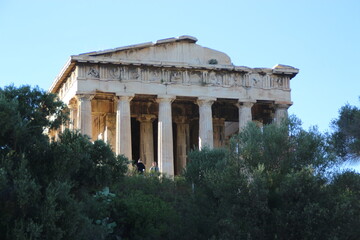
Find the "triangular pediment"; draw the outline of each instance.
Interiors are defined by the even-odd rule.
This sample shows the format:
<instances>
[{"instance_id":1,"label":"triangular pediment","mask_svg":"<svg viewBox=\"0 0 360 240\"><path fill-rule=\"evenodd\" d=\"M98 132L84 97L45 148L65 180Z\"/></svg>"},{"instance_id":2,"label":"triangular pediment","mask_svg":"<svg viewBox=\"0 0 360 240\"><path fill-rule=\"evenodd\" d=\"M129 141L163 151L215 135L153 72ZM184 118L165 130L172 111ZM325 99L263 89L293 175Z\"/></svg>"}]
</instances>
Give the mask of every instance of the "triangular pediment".
<instances>
[{"instance_id":1,"label":"triangular pediment","mask_svg":"<svg viewBox=\"0 0 360 240\"><path fill-rule=\"evenodd\" d=\"M178 38L171 38L159 40L155 43L151 42L123 47L101 51L82 54L77 56L88 56L94 58L94 57L115 59L119 60L143 62L170 62L187 64L192 65L206 65L211 64L218 65L232 65L230 57L222 52L201 46L196 43L197 39L190 36L182 36Z\"/></svg>"}]
</instances>

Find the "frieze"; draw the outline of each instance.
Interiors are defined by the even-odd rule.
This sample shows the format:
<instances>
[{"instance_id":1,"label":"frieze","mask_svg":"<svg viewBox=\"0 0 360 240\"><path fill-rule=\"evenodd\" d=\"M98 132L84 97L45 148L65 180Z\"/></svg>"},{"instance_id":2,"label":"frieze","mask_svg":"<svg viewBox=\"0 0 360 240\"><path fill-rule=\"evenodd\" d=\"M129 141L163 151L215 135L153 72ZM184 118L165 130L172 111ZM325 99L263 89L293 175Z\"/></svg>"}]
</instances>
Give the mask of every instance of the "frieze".
<instances>
[{"instance_id":1,"label":"frieze","mask_svg":"<svg viewBox=\"0 0 360 240\"><path fill-rule=\"evenodd\" d=\"M95 78L100 78L100 74L98 69L96 68L98 67L90 67L87 73L88 76Z\"/></svg>"},{"instance_id":2,"label":"frieze","mask_svg":"<svg viewBox=\"0 0 360 240\"><path fill-rule=\"evenodd\" d=\"M161 70L157 69L153 69L155 70L150 70L148 71L149 77L149 81L152 82L160 82L161 80Z\"/></svg>"},{"instance_id":3,"label":"frieze","mask_svg":"<svg viewBox=\"0 0 360 240\"><path fill-rule=\"evenodd\" d=\"M290 90L290 77L286 76L271 74L263 74L255 72L250 72L246 73L232 70L223 70L197 69L185 68L181 69L177 68L144 67L134 66L115 65L101 66L96 65L90 66L89 65L80 67L78 79L94 79L120 81L133 81L147 83L170 84L195 85L221 87L240 87L266 89L273 89Z\"/></svg>"},{"instance_id":4,"label":"frieze","mask_svg":"<svg viewBox=\"0 0 360 240\"><path fill-rule=\"evenodd\" d=\"M206 78L204 76L203 72L199 71L200 70L197 70L193 71L189 71L189 82L188 82L190 85L195 84L193 85L198 84L206 84L207 82L206 83Z\"/></svg>"},{"instance_id":5,"label":"frieze","mask_svg":"<svg viewBox=\"0 0 360 240\"><path fill-rule=\"evenodd\" d=\"M183 80L181 79L183 78L182 73L183 72L179 71L175 70L177 71L170 71L170 82L181 83L182 83Z\"/></svg>"},{"instance_id":6,"label":"frieze","mask_svg":"<svg viewBox=\"0 0 360 240\"><path fill-rule=\"evenodd\" d=\"M119 66L114 66L116 67L108 67L107 70L109 78L113 80L121 80L121 71Z\"/></svg>"}]
</instances>

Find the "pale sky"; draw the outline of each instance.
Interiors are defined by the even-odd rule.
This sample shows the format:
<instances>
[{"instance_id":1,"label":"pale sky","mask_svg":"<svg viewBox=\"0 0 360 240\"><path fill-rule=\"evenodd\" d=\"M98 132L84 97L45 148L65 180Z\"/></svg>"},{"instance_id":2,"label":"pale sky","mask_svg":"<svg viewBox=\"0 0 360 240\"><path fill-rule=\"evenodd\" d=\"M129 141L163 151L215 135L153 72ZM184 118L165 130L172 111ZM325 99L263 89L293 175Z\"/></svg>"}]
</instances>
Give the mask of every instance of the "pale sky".
<instances>
[{"instance_id":1,"label":"pale sky","mask_svg":"<svg viewBox=\"0 0 360 240\"><path fill-rule=\"evenodd\" d=\"M71 0L0 0L0 88L13 83L17 86L27 84L47 90L70 56L86 52L102 50L184 35L196 36L200 45L224 52L230 56L234 65L242 66L271 68L278 63L300 68L300 72L291 82L293 106L289 110L289 114L294 114L303 121L303 126L306 130L311 126L317 126L321 132L328 131L331 120L337 117L339 108L347 103L359 106L360 86L359 76L360 64L360 0L329 0L273 1L269 0L199 1L167 1Z\"/></svg>"}]
</instances>

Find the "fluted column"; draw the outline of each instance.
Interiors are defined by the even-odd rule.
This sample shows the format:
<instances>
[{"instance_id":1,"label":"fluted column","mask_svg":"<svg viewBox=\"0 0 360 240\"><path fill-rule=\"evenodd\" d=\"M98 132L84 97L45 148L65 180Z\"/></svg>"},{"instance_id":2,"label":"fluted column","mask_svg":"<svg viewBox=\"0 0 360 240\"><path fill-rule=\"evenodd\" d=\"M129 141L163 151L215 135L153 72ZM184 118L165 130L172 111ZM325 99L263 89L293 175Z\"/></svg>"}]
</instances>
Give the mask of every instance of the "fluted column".
<instances>
[{"instance_id":1,"label":"fluted column","mask_svg":"<svg viewBox=\"0 0 360 240\"><path fill-rule=\"evenodd\" d=\"M131 127L131 123L130 102L134 96L135 95L131 94L129 95L125 95L117 96L117 100L116 123L116 154L121 154L125 155L130 161L132 158L132 148Z\"/></svg>"},{"instance_id":2,"label":"fluted column","mask_svg":"<svg viewBox=\"0 0 360 240\"><path fill-rule=\"evenodd\" d=\"M288 111L287 113L288 108L292 105L289 103L275 103L275 112L274 121L276 124L280 124L282 121L288 117Z\"/></svg>"},{"instance_id":3,"label":"fluted column","mask_svg":"<svg viewBox=\"0 0 360 240\"><path fill-rule=\"evenodd\" d=\"M177 129L176 150L176 168L177 170L176 174L180 174L185 167L186 167L187 157L187 153L189 152L190 148L190 132L189 123L185 117L179 116L174 119Z\"/></svg>"},{"instance_id":4,"label":"fluted column","mask_svg":"<svg viewBox=\"0 0 360 240\"><path fill-rule=\"evenodd\" d=\"M210 149L213 148L213 128L212 111L211 107L214 102L217 98L198 98L197 103L199 106L199 149L201 149L205 147L206 146L210 148Z\"/></svg>"},{"instance_id":5,"label":"fluted column","mask_svg":"<svg viewBox=\"0 0 360 240\"><path fill-rule=\"evenodd\" d=\"M152 122L154 121L155 117L155 115L148 114L144 114L140 116L136 119L140 122L140 158L145 165L146 169L150 169L151 166L154 161L154 154L153 133L153 126Z\"/></svg>"},{"instance_id":6,"label":"fluted column","mask_svg":"<svg viewBox=\"0 0 360 240\"><path fill-rule=\"evenodd\" d=\"M157 101L159 104L158 132L158 163L160 172L173 176L174 174L174 167L173 144L172 120L172 115L171 104L175 97L176 96L162 95L157 97Z\"/></svg>"},{"instance_id":7,"label":"fluted column","mask_svg":"<svg viewBox=\"0 0 360 240\"><path fill-rule=\"evenodd\" d=\"M77 99L78 99L77 124L77 128L80 129L80 133L89 137L92 138L92 117L91 100L93 99L94 95L86 94L82 94L80 95L76 95Z\"/></svg>"},{"instance_id":8,"label":"fluted column","mask_svg":"<svg viewBox=\"0 0 360 240\"><path fill-rule=\"evenodd\" d=\"M217 148L224 147L225 145L225 119L223 118L215 118L213 119L214 137L214 147Z\"/></svg>"},{"instance_id":9,"label":"fluted column","mask_svg":"<svg viewBox=\"0 0 360 240\"><path fill-rule=\"evenodd\" d=\"M254 102L241 102L239 101L238 105L237 105L239 109L239 131L241 131L246 126L248 122L252 121L252 114L251 109L254 104Z\"/></svg>"},{"instance_id":10,"label":"fluted column","mask_svg":"<svg viewBox=\"0 0 360 240\"><path fill-rule=\"evenodd\" d=\"M110 144L113 151L116 152L116 113L108 113L106 117L106 125L104 133L104 140L106 143Z\"/></svg>"},{"instance_id":11,"label":"fluted column","mask_svg":"<svg viewBox=\"0 0 360 240\"><path fill-rule=\"evenodd\" d=\"M69 124L68 126L70 130L75 130L77 126L76 124L77 112L77 104L71 103L68 105L69 111Z\"/></svg>"}]
</instances>

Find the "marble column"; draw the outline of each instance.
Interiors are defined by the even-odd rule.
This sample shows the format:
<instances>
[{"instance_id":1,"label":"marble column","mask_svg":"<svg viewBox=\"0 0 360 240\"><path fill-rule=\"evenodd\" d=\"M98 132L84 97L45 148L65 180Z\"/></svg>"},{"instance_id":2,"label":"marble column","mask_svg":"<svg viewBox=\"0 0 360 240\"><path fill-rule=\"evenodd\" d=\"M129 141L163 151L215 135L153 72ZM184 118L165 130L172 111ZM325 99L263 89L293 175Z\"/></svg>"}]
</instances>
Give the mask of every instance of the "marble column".
<instances>
[{"instance_id":1,"label":"marble column","mask_svg":"<svg viewBox=\"0 0 360 240\"><path fill-rule=\"evenodd\" d=\"M187 159L187 154L190 150L190 130L189 123L186 118L187 117L179 116L174 119L177 128L176 149L176 167L177 171L176 174L181 174L182 170L186 167Z\"/></svg>"},{"instance_id":2,"label":"marble column","mask_svg":"<svg viewBox=\"0 0 360 240\"><path fill-rule=\"evenodd\" d=\"M205 147L206 146L210 148L211 150L213 147L213 128L212 111L211 107L214 102L217 98L198 98L197 103L199 107L199 149L201 149Z\"/></svg>"},{"instance_id":3,"label":"marble column","mask_svg":"<svg viewBox=\"0 0 360 240\"><path fill-rule=\"evenodd\" d=\"M287 111L291 104L287 103L275 103L275 111L274 122L277 124L279 124L288 117L288 113Z\"/></svg>"},{"instance_id":4,"label":"marble column","mask_svg":"<svg viewBox=\"0 0 360 240\"><path fill-rule=\"evenodd\" d=\"M91 100L93 99L94 95L86 94L82 94L80 95L76 95L77 99L78 99L77 124L77 128L80 129L80 133L89 137L92 138L92 117Z\"/></svg>"},{"instance_id":5,"label":"marble column","mask_svg":"<svg viewBox=\"0 0 360 240\"><path fill-rule=\"evenodd\" d=\"M140 123L140 158L146 167L146 169L150 169L151 166L154 161L154 153L153 132L153 122L156 117L155 115L147 114L142 114L142 115L137 118L137 119Z\"/></svg>"},{"instance_id":6,"label":"marble column","mask_svg":"<svg viewBox=\"0 0 360 240\"><path fill-rule=\"evenodd\" d=\"M68 105L69 111L69 129L71 130L75 130L77 125L76 126L77 110L77 105L73 103L71 103Z\"/></svg>"},{"instance_id":7,"label":"marble column","mask_svg":"<svg viewBox=\"0 0 360 240\"><path fill-rule=\"evenodd\" d=\"M215 118L213 119L214 137L214 147L217 148L224 147L225 145L225 119L223 118Z\"/></svg>"},{"instance_id":8,"label":"marble column","mask_svg":"<svg viewBox=\"0 0 360 240\"><path fill-rule=\"evenodd\" d=\"M252 121L252 114L251 109L254 104L254 102L241 102L239 101L238 105L237 105L239 109L239 131L241 131L248 123L248 122Z\"/></svg>"},{"instance_id":9,"label":"marble column","mask_svg":"<svg viewBox=\"0 0 360 240\"><path fill-rule=\"evenodd\" d=\"M104 140L106 143L110 144L113 151L116 152L116 113L108 113L106 117L106 125L104 133Z\"/></svg>"},{"instance_id":10,"label":"marble column","mask_svg":"<svg viewBox=\"0 0 360 240\"><path fill-rule=\"evenodd\" d=\"M116 121L116 154L122 154L130 160L132 160L132 148L131 127L131 123L130 102L134 95L132 94L117 96Z\"/></svg>"},{"instance_id":11,"label":"marble column","mask_svg":"<svg viewBox=\"0 0 360 240\"><path fill-rule=\"evenodd\" d=\"M172 115L171 104L175 98L175 96L163 95L159 95L156 101L158 102L159 106L158 129L158 163L160 172L174 177L174 166L173 145L173 140L172 119Z\"/></svg>"}]
</instances>

